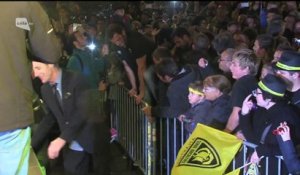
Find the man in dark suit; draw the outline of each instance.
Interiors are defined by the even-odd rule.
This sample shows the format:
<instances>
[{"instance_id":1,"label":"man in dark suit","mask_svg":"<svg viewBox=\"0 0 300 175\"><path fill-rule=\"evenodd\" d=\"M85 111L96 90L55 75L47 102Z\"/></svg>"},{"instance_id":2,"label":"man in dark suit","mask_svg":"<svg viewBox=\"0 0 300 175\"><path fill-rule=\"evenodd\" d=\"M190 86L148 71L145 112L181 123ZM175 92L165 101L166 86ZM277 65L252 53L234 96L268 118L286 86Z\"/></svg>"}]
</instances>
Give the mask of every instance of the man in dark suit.
<instances>
[{"instance_id":1,"label":"man in dark suit","mask_svg":"<svg viewBox=\"0 0 300 175\"><path fill-rule=\"evenodd\" d=\"M79 174L81 175L88 174L90 156L94 151L94 145L95 131L90 117L87 112L87 105L89 104L87 99L88 95L88 84L85 80L82 75L76 73L63 70L58 67L57 64L50 63L43 60L34 58L32 65L34 73L34 76L39 78L43 84L41 88L41 93L44 101L50 112L43 118L38 127L36 132L32 138L32 147L36 150L42 143L47 134L51 129L53 125L57 122L60 130L60 135L49 144L48 149L48 156L51 160L57 158L61 151L63 154L65 174Z\"/></svg>"}]
</instances>

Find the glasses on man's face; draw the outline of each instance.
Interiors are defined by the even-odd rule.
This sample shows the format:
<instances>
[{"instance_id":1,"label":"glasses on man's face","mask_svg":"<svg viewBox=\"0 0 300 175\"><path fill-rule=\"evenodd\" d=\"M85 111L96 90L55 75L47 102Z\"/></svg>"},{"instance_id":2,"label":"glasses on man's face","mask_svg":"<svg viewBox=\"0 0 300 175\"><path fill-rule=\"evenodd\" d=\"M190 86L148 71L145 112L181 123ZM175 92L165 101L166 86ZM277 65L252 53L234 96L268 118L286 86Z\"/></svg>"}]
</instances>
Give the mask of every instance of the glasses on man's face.
<instances>
[{"instance_id":1,"label":"glasses on man's face","mask_svg":"<svg viewBox=\"0 0 300 175\"><path fill-rule=\"evenodd\" d=\"M253 90L252 93L252 95L255 97L258 95L263 93L256 91L258 90Z\"/></svg>"}]
</instances>

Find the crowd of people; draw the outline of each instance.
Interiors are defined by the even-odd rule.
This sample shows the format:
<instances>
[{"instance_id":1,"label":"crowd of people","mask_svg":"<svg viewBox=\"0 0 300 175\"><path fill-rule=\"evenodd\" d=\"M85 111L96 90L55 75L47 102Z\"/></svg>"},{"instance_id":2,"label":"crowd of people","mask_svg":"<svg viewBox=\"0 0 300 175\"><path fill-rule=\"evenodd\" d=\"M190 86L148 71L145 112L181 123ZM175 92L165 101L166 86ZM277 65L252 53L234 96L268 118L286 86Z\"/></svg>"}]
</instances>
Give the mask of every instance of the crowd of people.
<instances>
[{"instance_id":1,"label":"crowd of people","mask_svg":"<svg viewBox=\"0 0 300 175\"><path fill-rule=\"evenodd\" d=\"M65 172L71 174L87 174L91 172L101 175L109 175L109 113L115 112L111 103L115 98L115 87L121 85L127 89L129 96L135 99L136 104L147 103L143 110L149 121L154 121L158 118L177 118L179 123L184 123L188 138L198 122L235 135L240 139L259 145L248 155L251 161L256 162L263 156L269 156L269 165L276 165L271 156L283 155L285 163L280 170L282 174L288 173L296 174L300 172L299 163L295 147L299 144L300 114L300 15L298 11L298 2L294 1L271 2L255 1L248 2L226 1L214 1L200 4L192 10L187 7L174 11L168 21L164 13L147 13L145 2L115 2L112 6L112 11L110 17L98 16L93 13L82 16L80 6L72 1L72 7L58 1L55 7L56 17L47 15L38 2L4 2L0 5L14 6L15 11L1 11L7 16L3 22L7 28L1 35L5 40L0 46L3 51L1 84L0 88L5 92L2 98L6 115L1 116L0 139L0 146L7 147L6 137L13 137L19 134L18 142L24 143L18 154L26 172L29 152L23 152L30 144L30 126L33 122L30 110L30 78L40 81L34 84L35 91L46 104L48 111L33 133L31 145L37 154L56 124L56 132L49 141L47 151L49 159L56 159L63 153ZM19 37L9 36L18 15L27 17L29 29L17 26L14 33ZM15 173L6 173L4 162L10 158L0 152L0 174L18 174L20 167L10 169ZM109 93L105 106L100 106L99 97L104 93ZM32 61L32 75L25 57L30 57ZM271 168L268 173L276 174L277 169ZM28 12L24 14L22 8L27 8ZM171 145L177 140L170 140Z\"/></svg>"}]
</instances>

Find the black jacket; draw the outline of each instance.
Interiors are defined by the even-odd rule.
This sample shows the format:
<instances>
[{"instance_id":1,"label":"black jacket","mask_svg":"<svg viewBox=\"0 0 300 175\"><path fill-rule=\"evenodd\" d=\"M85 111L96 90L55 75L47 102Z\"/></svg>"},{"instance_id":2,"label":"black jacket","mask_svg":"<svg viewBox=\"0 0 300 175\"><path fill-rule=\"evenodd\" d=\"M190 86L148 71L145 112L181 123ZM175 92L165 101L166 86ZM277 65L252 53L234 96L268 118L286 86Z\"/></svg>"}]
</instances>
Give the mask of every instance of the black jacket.
<instances>
[{"instance_id":1,"label":"black jacket","mask_svg":"<svg viewBox=\"0 0 300 175\"><path fill-rule=\"evenodd\" d=\"M60 107L56 100L51 88L52 88L50 84L44 84L41 88L41 92L45 103L48 108L49 112L42 120L37 128L37 132L33 135L32 142L32 146L33 148L37 147L41 144L53 125L57 122L59 126L60 132L59 138L60 137L65 140L69 143L74 140L78 142L83 147L85 151L92 153L94 148L93 149L94 141L93 143L94 134L93 136L94 131L90 116L88 115L86 111L88 103L88 84L81 75L76 73L67 71L63 71L62 74L62 107Z\"/></svg>"}]
</instances>

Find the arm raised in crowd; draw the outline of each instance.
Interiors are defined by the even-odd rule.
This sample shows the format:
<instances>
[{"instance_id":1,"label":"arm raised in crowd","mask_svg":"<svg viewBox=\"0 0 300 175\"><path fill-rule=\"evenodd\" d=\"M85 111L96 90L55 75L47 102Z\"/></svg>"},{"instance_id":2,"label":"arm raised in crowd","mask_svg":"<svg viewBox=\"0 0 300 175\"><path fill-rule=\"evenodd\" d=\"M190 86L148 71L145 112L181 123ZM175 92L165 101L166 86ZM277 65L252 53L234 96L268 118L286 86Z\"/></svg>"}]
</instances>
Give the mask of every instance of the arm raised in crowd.
<instances>
[{"instance_id":1,"label":"arm raised in crowd","mask_svg":"<svg viewBox=\"0 0 300 175\"><path fill-rule=\"evenodd\" d=\"M280 126L277 127L277 140L280 147L280 149L284 159L284 161L290 173L294 173L296 174L300 172L300 161L299 159L292 140L291 139L290 133L290 129L286 122L280 123Z\"/></svg>"}]
</instances>

